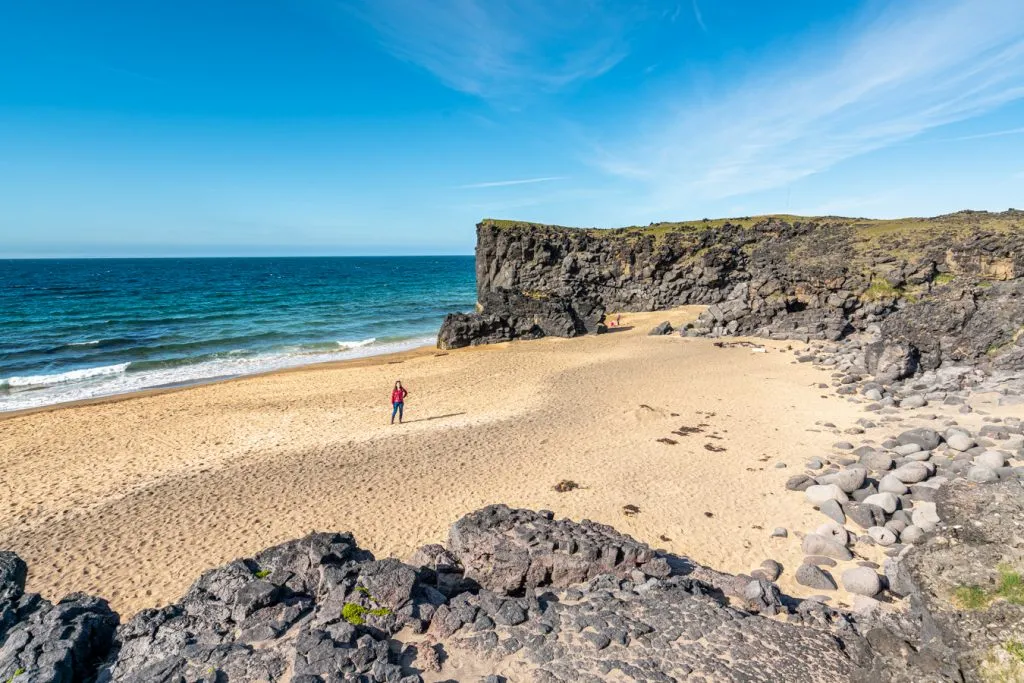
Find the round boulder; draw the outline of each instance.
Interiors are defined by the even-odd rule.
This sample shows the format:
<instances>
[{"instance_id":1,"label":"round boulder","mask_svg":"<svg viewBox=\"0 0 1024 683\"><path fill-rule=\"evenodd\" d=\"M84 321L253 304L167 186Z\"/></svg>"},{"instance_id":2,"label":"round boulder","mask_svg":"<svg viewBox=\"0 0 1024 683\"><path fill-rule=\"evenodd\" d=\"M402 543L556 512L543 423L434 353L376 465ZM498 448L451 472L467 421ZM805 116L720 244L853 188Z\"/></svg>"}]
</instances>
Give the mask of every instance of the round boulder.
<instances>
[{"instance_id":1,"label":"round boulder","mask_svg":"<svg viewBox=\"0 0 1024 683\"><path fill-rule=\"evenodd\" d=\"M919 527L915 525L908 525L900 534L900 541L904 543L918 543L924 535L924 531Z\"/></svg>"},{"instance_id":2,"label":"round boulder","mask_svg":"<svg viewBox=\"0 0 1024 683\"><path fill-rule=\"evenodd\" d=\"M867 530L868 535L879 545L886 547L890 546L896 543L897 538L895 533L884 527L879 527L872 527Z\"/></svg>"},{"instance_id":3,"label":"round boulder","mask_svg":"<svg viewBox=\"0 0 1024 683\"><path fill-rule=\"evenodd\" d=\"M844 589L853 594L872 597L878 594L882 588L882 583L880 578L874 570L866 567L855 567L842 572L841 579Z\"/></svg>"},{"instance_id":4,"label":"round boulder","mask_svg":"<svg viewBox=\"0 0 1024 683\"><path fill-rule=\"evenodd\" d=\"M913 525L918 527L925 532L929 532L935 529L940 520L934 503L920 502L915 507L912 514L912 521Z\"/></svg>"},{"instance_id":5,"label":"round boulder","mask_svg":"<svg viewBox=\"0 0 1024 683\"><path fill-rule=\"evenodd\" d=\"M922 450L933 450L938 446L941 440L940 436L935 430L927 428L918 428L906 431L897 436L896 440L898 445L914 443L920 446Z\"/></svg>"},{"instance_id":6,"label":"round boulder","mask_svg":"<svg viewBox=\"0 0 1024 683\"><path fill-rule=\"evenodd\" d=\"M812 564L802 564L797 570L795 576L796 580L799 584L819 590L836 590L837 587L834 580L828 572Z\"/></svg>"},{"instance_id":7,"label":"round boulder","mask_svg":"<svg viewBox=\"0 0 1024 683\"><path fill-rule=\"evenodd\" d=\"M992 450L987 450L973 460L975 464L985 466L995 470L1006 465L1006 458L1001 452Z\"/></svg>"},{"instance_id":8,"label":"round boulder","mask_svg":"<svg viewBox=\"0 0 1024 683\"><path fill-rule=\"evenodd\" d=\"M896 511L899 504L899 499L893 493L883 492L868 497L864 500L864 504L873 505L883 510L887 514L891 514Z\"/></svg>"},{"instance_id":9,"label":"round boulder","mask_svg":"<svg viewBox=\"0 0 1024 683\"><path fill-rule=\"evenodd\" d=\"M861 461L865 466L874 471L883 472L892 469L894 463L892 458L883 452L874 451L862 457Z\"/></svg>"},{"instance_id":10,"label":"round boulder","mask_svg":"<svg viewBox=\"0 0 1024 683\"><path fill-rule=\"evenodd\" d=\"M863 503L848 503L844 506L844 511L849 519L859 526L865 529L875 526L882 526L885 522L885 514L882 509L874 505Z\"/></svg>"},{"instance_id":11,"label":"round boulder","mask_svg":"<svg viewBox=\"0 0 1024 683\"><path fill-rule=\"evenodd\" d=\"M835 484L844 492L849 494L858 489L863 485L866 478L866 470L860 467L855 467L843 470L833 475L831 483Z\"/></svg>"},{"instance_id":12,"label":"round boulder","mask_svg":"<svg viewBox=\"0 0 1024 683\"><path fill-rule=\"evenodd\" d=\"M915 443L909 443L907 444L900 445L893 449L895 453L901 456L906 456L923 450L919 444Z\"/></svg>"},{"instance_id":13,"label":"round boulder","mask_svg":"<svg viewBox=\"0 0 1024 683\"><path fill-rule=\"evenodd\" d=\"M839 524L844 524L846 520L845 514L839 502L835 500L828 500L820 505L819 510L824 514Z\"/></svg>"},{"instance_id":14,"label":"round boulder","mask_svg":"<svg viewBox=\"0 0 1024 683\"><path fill-rule=\"evenodd\" d=\"M988 483L998 481L998 475L995 470L984 465L975 465L969 469L966 476L969 481L977 483Z\"/></svg>"},{"instance_id":15,"label":"round boulder","mask_svg":"<svg viewBox=\"0 0 1024 683\"><path fill-rule=\"evenodd\" d=\"M879 480L878 488L880 492L885 492L894 494L898 496L907 493L908 487L902 481L892 474L887 474Z\"/></svg>"},{"instance_id":16,"label":"round boulder","mask_svg":"<svg viewBox=\"0 0 1024 683\"><path fill-rule=\"evenodd\" d=\"M818 555L844 561L852 559L852 554L848 548L841 543L817 534L807 534L802 543L802 549L805 554L810 555Z\"/></svg>"},{"instance_id":17,"label":"round boulder","mask_svg":"<svg viewBox=\"0 0 1024 683\"><path fill-rule=\"evenodd\" d=\"M833 500L842 502L846 502L848 498L845 492L838 486L834 484L826 484L824 485L814 485L810 486L804 490L806 499L815 506L819 506L827 500Z\"/></svg>"},{"instance_id":18,"label":"round boulder","mask_svg":"<svg viewBox=\"0 0 1024 683\"><path fill-rule=\"evenodd\" d=\"M975 446L975 441L969 436L961 432L954 432L946 438L947 443L951 449L961 452L966 451Z\"/></svg>"},{"instance_id":19,"label":"round boulder","mask_svg":"<svg viewBox=\"0 0 1024 683\"><path fill-rule=\"evenodd\" d=\"M900 401L900 407L906 409L914 409L923 407L927 405L927 401L924 396L917 394L906 397Z\"/></svg>"},{"instance_id":20,"label":"round boulder","mask_svg":"<svg viewBox=\"0 0 1024 683\"><path fill-rule=\"evenodd\" d=\"M917 483L923 481L929 477L931 473L930 469L923 462L909 462L901 466L892 472L892 475L905 484Z\"/></svg>"}]
</instances>

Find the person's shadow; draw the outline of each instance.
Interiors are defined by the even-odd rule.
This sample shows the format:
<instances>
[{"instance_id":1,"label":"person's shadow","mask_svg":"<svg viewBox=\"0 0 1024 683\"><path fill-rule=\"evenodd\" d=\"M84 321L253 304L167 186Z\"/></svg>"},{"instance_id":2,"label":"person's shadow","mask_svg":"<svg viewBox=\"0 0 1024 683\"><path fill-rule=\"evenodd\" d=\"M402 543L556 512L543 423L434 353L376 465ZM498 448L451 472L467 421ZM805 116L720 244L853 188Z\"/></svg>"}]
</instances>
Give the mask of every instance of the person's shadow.
<instances>
[{"instance_id":1,"label":"person's shadow","mask_svg":"<svg viewBox=\"0 0 1024 683\"><path fill-rule=\"evenodd\" d=\"M426 417L409 420L403 420L403 424L407 424L426 421L430 421L454 417L464 415L467 413L464 410L463 412L453 413L442 415Z\"/></svg>"}]
</instances>

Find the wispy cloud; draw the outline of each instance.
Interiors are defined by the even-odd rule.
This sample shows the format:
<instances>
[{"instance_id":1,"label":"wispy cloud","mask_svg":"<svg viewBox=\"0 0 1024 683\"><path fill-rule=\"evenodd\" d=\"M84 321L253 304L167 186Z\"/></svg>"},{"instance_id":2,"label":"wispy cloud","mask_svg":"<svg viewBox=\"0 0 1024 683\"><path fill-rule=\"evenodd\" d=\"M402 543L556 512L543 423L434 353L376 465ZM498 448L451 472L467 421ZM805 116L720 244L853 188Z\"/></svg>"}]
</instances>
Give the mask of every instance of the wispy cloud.
<instances>
[{"instance_id":1,"label":"wispy cloud","mask_svg":"<svg viewBox=\"0 0 1024 683\"><path fill-rule=\"evenodd\" d=\"M946 138L942 141L963 141L1013 135L1024 134L1024 127L1009 129L962 136L950 138Z\"/></svg>"},{"instance_id":2,"label":"wispy cloud","mask_svg":"<svg viewBox=\"0 0 1024 683\"><path fill-rule=\"evenodd\" d=\"M625 14L614 0L588 0L582 4L568 0L489 0L353 0L344 6L375 30L385 48L398 57L425 68L451 88L490 99L531 92L555 92L575 82L597 78L618 64L629 52L626 35L631 23L646 10L635 8Z\"/></svg>"},{"instance_id":3,"label":"wispy cloud","mask_svg":"<svg viewBox=\"0 0 1024 683\"><path fill-rule=\"evenodd\" d=\"M471 189L501 187L540 183L563 180L566 178L559 176L557 177L543 177L524 179L497 181L482 182L469 184L459 186L455 189Z\"/></svg>"},{"instance_id":4,"label":"wispy cloud","mask_svg":"<svg viewBox=\"0 0 1024 683\"><path fill-rule=\"evenodd\" d=\"M655 121L639 117L629 128L645 132L596 145L596 164L609 173L634 179L645 185L650 194L643 200L653 209L678 209L697 199L718 199L779 187L831 167L847 159L906 140L930 129L981 115L1024 96L1024 4L1018 0L920 0L900 4L801 48L789 48L775 65L761 63L749 79L709 100L681 92L668 94L657 106L646 102L645 109L672 113Z\"/></svg>"},{"instance_id":5,"label":"wispy cloud","mask_svg":"<svg viewBox=\"0 0 1024 683\"><path fill-rule=\"evenodd\" d=\"M704 21L700 8L698 4L698 0L692 0L692 7L695 19L701 30L707 33L708 29Z\"/></svg>"}]
</instances>

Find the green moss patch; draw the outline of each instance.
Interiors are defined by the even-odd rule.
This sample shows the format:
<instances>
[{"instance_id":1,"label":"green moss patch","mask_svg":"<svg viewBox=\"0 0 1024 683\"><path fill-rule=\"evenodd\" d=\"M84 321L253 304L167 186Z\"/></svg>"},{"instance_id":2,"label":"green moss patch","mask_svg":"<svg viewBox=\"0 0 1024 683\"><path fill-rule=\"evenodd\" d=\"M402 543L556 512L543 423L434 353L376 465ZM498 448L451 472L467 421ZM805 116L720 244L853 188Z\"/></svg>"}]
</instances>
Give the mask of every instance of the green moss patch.
<instances>
[{"instance_id":1,"label":"green moss patch","mask_svg":"<svg viewBox=\"0 0 1024 683\"><path fill-rule=\"evenodd\" d=\"M386 608L378 608L370 609L356 603L349 602L344 604L341 615L344 620L353 625L357 626L365 624L367 615L381 617L391 615L392 611Z\"/></svg>"},{"instance_id":2,"label":"green moss patch","mask_svg":"<svg viewBox=\"0 0 1024 683\"><path fill-rule=\"evenodd\" d=\"M954 598L961 608L971 610L986 608L994 600L1004 600L1015 605L1024 605L1024 579L1021 574L1007 565L1000 565L998 569L999 577L994 589L986 590L978 586L960 586L954 592Z\"/></svg>"}]
</instances>

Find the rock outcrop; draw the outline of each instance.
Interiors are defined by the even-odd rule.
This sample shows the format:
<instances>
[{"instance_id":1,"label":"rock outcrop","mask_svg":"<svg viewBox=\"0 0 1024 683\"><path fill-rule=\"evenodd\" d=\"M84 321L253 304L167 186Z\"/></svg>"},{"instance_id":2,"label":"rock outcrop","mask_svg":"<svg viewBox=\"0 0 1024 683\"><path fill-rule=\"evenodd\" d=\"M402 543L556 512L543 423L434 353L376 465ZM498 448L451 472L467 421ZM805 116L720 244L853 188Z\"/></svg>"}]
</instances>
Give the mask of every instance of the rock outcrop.
<instances>
[{"instance_id":1,"label":"rock outcrop","mask_svg":"<svg viewBox=\"0 0 1024 683\"><path fill-rule=\"evenodd\" d=\"M0 553L0 680L133 682L365 681L413 683L429 672L437 679L458 672L458 662L473 662L492 673L486 680L569 681L620 678L643 681L698 680L751 681L964 681L992 664L988 651L1020 635L1022 612L1018 602L995 602L988 610L967 613L950 600L960 584L985 583L1003 562L1019 563L1024 489L1016 480L980 487L963 482L942 489L936 503L948 526L940 526L933 541L910 546L886 571L891 590L910 596L910 611L889 610L858 616L831 609L819 601L786 599L768 579L721 574L682 558L662 554L604 525L555 520L551 514L493 506L470 514L452 526L449 549L435 545L416 551L412 564L372 558L349 534L317 533L209 571L176 604L143 611L115 629L118 619L100 599L75 594L55 605L22 592L27 568L13 553Z\"/></svg>"},{"instance_id":2,"label":"rock outcrop","mask_svg":"<svg viewBox=\"0 0 1024 683\"><path fill-rule=\"evenodd\" d=\"M1003 213L965 212L929 219L874 221L861 219L774 217L657 225L613 230L591 230L487 220L477 226L478 313L449 315L439 333L439 345L445 348L550 335L571 336L601 330L601 315L608 310L656 310L687 304L706 304L710 308L683 334L713 336L745 334L784 339L837 339L883 320L883 345L877 354L889 372L900 375L950 362L982 362L1017 368L1024 366L1024 212L1012 210Z\"/></svg>"},{"instance_id":3,"label":"rock outcrop","mask_svg":"<svg viewBox=\"0 0 1024 683\"><path fill-rule=\"evenodd\" d=\"M0 550L0 681L15 681L27 683L74 683L92 680L100 663L111 649L118 618L103 599L78 593L69 595L54 605L38 595L24 593L28 567L18 556L10 552Z\"/></svg>"}]
</instances>

